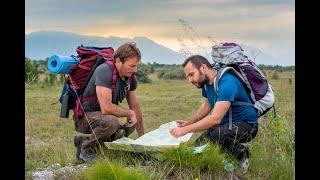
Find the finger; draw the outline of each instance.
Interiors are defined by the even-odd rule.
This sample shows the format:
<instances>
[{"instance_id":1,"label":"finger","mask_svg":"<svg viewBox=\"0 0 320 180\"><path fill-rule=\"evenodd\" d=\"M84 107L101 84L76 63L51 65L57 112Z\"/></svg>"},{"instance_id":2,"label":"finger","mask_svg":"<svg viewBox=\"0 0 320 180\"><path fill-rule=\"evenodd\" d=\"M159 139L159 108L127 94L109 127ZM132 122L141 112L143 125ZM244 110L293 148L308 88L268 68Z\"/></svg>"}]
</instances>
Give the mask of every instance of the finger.
<instances>
[{"instance_id":1,"label":"finger","mask_svg":"<svg viewBox=\"0 0 320 180\"><path fill-rule=\"evenodd\" d=\"M175 134L175 130L173 129L171 129L170 132L171 135L174 135Z\"/></svg>"},{"instance_id":2,"label":"finger","mask_svg":"<svg viewBox=\"0 0 320 180\"><path fill-rule=\"evenodd\" d=\"M184 125L182 124L177 124L178 127L182 127Z\"/></svg>"}]
</instances>

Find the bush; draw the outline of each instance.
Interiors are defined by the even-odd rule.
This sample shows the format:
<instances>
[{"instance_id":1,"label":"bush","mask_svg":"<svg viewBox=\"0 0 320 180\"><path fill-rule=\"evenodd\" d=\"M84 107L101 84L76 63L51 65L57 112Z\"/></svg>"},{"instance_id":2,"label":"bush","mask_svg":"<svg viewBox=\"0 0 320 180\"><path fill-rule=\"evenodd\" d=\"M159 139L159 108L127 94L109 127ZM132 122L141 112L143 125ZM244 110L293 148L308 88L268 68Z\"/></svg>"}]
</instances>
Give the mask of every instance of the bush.
<instances>
[{"instance_id":1,"label":"bush","mask_svg":"<svg viewBox=\"0 0 320 180\"><path fill-rule=\"evenodd\" d=\"M148 74L152 73L154 72L154 68L150 65L140 64L138 67L137 78L139 82L146 83L150 83L152 82L150 78L149 79Z\"/></svg>"},{"instance_id":2,"label":"bush","mask_svg":"<svg viewBox=\"0 0 320 180\"><path fill-rule=\"evenodd\" d=\"M39 78L39 75L36 64L30 59L29 58L25 58L25 82L30 83L37 82Z\"/></svg>"},{"instance_id":3,"label":"bush","mask_svg":"<svg viewBox=\"0 0 320 180\"><path fill-rule=\"evenodd\" d=\"M185 79L185 76L183 68L180 66L176 67L167 67L163 68L158 71L158 78L167 79Z\"/></svg>"},{"instance_id":4,"label":"bush","mask_svg":"<svg viewBox=\"0 0 320 180\"><path fill-rule=\"evenodd\" d=\"M152 82L151 79L150 80L146 72L140 69L138 69L138 71L136 75L137 75L137 79L139 82L146 83L151 83Z\"/></svg>"},{"instance_id":5,"label":"bush","mask_svg":"<svg viewBox=\"0 0 320 180\"><path fill-rule=\"evenodd\" d=\"M147 64L140 64L138 69L140 69L146 73L146 74L150 74L154 72L155 70L156 69L152 66L153 65L149 63Z\"/></svg>"}]
</instances>

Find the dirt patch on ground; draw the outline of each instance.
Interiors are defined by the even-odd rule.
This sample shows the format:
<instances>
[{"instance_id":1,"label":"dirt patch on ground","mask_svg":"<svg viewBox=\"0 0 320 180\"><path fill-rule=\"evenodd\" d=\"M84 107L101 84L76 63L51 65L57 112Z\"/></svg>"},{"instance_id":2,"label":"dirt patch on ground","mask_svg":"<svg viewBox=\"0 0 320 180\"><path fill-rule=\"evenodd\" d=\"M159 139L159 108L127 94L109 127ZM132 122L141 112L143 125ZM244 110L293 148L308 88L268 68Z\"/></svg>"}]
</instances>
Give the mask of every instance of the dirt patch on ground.
<instances>
[{"instance_id":1,"label":"dirt patch on ground","mask_svg":"<svg viewBox=\"0 0 320 180\"><path fill-rule=\"evenodd\" d=\"M61 165L57 163L45 168L40 168L32 172L32 179L35 180L44 180L63 179L70 179L70 176L75 176L81 171L88 169L88 168L87 164L82 164L74 165L70 163L63 167L61 167Z\"/></svg>"}]
</instances>

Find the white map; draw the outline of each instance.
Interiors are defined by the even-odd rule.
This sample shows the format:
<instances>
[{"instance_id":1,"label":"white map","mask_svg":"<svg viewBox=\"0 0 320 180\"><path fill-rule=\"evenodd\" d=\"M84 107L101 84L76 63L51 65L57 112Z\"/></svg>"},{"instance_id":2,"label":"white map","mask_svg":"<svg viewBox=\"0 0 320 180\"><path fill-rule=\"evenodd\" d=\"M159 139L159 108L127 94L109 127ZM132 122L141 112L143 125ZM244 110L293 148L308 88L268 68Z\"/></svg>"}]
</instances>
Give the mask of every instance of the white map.
<instances>
[{"instance_id":1,"label":"white map","mask_svg":"<svg viewBox=\"0 0 320 180\"><path fill-rule=\"evenodd\" d=\"M137 146L135 145L146 147L144 146L150 147L154 147L158 148L165 147L179 147L180 143L183 142L187 142L191 137L193 133L188 133L185 135L177 138L171 135L169 131L174 128L178 127L175 121L170 122L165 124L162 124L159 128L149 132L140 137L135 140L125 137L122 138L112 142L108 142L104 143L110 148L115 149L120 146L112 146L115 145L121 145L119 144L126 145L130 145Z\"/></svg>"}]
</instances>

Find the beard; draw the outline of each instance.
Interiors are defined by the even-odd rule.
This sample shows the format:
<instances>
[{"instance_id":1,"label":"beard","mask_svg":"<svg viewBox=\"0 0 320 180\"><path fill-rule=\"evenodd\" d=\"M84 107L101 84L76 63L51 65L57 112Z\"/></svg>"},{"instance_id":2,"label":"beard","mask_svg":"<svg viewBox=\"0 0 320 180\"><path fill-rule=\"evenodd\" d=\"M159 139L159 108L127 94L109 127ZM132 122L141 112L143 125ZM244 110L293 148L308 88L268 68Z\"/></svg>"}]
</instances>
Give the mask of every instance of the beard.
<instances>
[{"instance_id":1,"label":"beard","mask_svg":"<svg viewBox=\"0 0 320 180\"><path fill-rule=\"evenodd\" d=\"M191 83L195 86L199 89L203 88L204 84L207 82L207 78L206 75L199 71L200 76L199 74L199 79L197 82L193 82Z\"/></svg>"}]
</instances>

